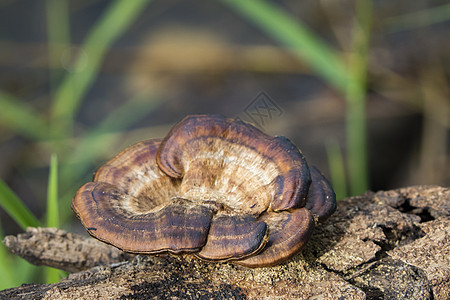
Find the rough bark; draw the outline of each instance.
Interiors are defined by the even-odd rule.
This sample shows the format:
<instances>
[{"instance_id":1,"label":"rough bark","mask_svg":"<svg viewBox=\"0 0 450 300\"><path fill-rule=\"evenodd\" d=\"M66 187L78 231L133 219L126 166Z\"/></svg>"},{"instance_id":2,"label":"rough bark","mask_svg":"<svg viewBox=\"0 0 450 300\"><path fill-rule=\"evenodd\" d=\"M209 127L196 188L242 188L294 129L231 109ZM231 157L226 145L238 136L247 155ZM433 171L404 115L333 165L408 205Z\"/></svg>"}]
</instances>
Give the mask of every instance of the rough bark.
<instances>
[{"instance_id":1,"label":"rough bark","mask_svg":"<svg viewBox=\"0 0 450 300\"><path fill-rule=\"evenodd\" d=\"M340 201L336 212L328 221L317 227L311 240L299 255L282 265L268 268L249 269L225 263L209 263L187 256L136 256L127 254L93 239L51 228L30 228L26 233L4 238L4 243L16 254L35 264L48 265L72 272L68 277L55 284L45 285L32 284L1 291L0 298L47 299L113 298L128 299L262 299L266 298L303 299L450 299L450 189L433 186L418 186L389 191L370 193Z\"/></svg>"}]
</instances>

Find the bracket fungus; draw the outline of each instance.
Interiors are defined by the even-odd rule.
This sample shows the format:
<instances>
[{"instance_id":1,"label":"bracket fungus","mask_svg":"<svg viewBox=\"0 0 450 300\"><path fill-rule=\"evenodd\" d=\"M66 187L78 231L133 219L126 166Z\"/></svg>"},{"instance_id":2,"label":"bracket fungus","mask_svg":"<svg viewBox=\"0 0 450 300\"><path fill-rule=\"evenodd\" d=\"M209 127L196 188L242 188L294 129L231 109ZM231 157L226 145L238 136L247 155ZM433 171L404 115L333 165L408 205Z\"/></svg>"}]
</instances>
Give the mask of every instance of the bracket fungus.
<instances>
[{"instance_id":1,"label":"bracket fungus","mask_svg":"<svg viewBox=\"0 0 450 300\"><path fill-rule=\"evenodd\" d=\"M191 253L202 259L212 261L227 261L247 267L260 267L276 265L292 257L303 247L310 237L315 223L323 221L333 213L336 207L335 195L329 183L315 167L309 168L304 157L295 145L284 137L271 137L248 123L218 115L190 115L175 125L164 139L153 139L140 142L127 148L97 170L92 181L82 186L73 199L72 208L90 235L127 252L149 254L168 252L174 254Z\"/></svg>"}]
</instances>

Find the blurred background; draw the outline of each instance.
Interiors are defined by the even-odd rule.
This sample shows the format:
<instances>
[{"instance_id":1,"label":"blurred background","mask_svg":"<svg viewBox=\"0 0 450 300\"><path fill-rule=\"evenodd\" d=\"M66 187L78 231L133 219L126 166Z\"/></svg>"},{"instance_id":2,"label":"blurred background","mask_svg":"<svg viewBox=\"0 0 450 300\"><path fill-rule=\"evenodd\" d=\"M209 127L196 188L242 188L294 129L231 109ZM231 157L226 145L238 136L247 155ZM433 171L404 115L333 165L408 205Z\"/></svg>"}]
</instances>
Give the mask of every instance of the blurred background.
<instances>
[{"instance_id":1,"label":"blurred background","mask_svg":"<svg viewBox=\"0 0 450 300\"><path fill-rule=\"evenodd\" d=\"M97 168L125 147L141 140L165 136L169 129L186 115L196 113L217 113L251 122L268 134L288 136L302 151L309 163L318 166L332 182L339 199L366 192L420 184L450 185L450 90L450 5L448 1L328 0L285 1L253 0L193 1L107 0L0 0L0 236L23 232L27 226L53 226L85 234L70 208L71 199L78 188L90 179ZM65 275L51 268L34 267L10 254L0 246L0 289L30 282L53 282Z\"/></svg>"}]
</instances>

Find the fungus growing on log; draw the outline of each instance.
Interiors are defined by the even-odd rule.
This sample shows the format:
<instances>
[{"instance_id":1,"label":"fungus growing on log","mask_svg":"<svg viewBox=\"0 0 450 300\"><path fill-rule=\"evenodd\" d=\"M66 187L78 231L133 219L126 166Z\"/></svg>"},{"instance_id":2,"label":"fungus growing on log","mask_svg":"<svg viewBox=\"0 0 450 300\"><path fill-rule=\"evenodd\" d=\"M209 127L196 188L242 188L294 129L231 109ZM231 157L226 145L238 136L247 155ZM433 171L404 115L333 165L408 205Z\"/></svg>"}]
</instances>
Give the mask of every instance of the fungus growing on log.
<instances>
[{"instance_id":1,"label":"fungus growing on log","mask_svg":"<svg viewBox=\"0 0 450 300\"><path fill-rule=\"evenodd\" d=\"M96 171L93 181L80 187L73 200L72 208L90 235L127 252L145 254L169 252L174 254L191 253L200 258L211 261L228 261L247 267L273 266L287 260L300 251L310 237L316 221L323 221L333 213L336 207L335 195L329 183L315 167L309 168L304 157L295 145L284 137L271 137L247 123L218 115L190 115L175 125L164 139L154 139L140 142L127 148Z\"/></svg>"}]
</instances>

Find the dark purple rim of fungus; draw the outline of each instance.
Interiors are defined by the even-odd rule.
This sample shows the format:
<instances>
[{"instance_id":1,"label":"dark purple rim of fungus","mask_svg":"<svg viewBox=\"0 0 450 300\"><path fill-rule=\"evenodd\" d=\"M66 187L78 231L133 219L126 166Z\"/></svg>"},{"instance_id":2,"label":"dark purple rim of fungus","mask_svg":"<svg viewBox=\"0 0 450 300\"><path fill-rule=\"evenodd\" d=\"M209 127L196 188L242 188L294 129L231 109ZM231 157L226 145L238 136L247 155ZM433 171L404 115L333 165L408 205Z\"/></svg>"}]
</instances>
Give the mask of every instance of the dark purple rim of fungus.
<instances>
[{"instance_id":1,"label":"dark purple rim of fungus","mask_svg":"<svg viewBox=\"0 0 450 300\"><path fill-rule=\"evenodd\" d=\"M296 146L285 137L271 137L247 123L218 115L190 115L173 127L165 138L143 141L127 148L97 170L92 181L80 187L73 200L72 208L88 232L94 237L128 252L147 254L169 252L174 254L191 253L200 258L211 261L229 261L247 267L260 267L276 265L285 261L300 251L312 234L316 219L321 222L330 216L336 208L336 199L330 184L316 168L309 168L303 156Z\"/></svg>"}]
</instances>

